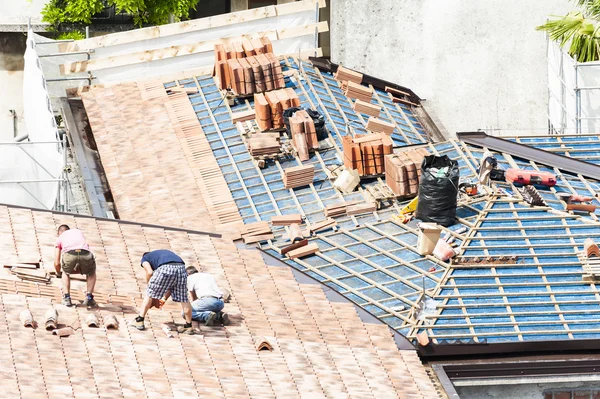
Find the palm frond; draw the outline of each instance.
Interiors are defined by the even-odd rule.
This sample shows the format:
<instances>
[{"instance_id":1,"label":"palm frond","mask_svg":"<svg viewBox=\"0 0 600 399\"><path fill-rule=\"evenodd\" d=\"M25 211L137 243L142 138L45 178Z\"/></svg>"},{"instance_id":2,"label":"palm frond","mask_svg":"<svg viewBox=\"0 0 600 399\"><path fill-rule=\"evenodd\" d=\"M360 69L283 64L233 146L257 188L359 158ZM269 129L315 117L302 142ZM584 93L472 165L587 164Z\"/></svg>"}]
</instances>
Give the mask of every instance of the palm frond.
<instances>
[{"instance_id":1,"label":"palm frond","mask_svg":"<svg viewBox=\"0 0 600 399\"><path fill-rule=\"evenodd\" d=\"M596 18L600 18L600 0L573 0L573 2L583 9L585 15L591 17Z\"/></svg>"},{"instance_id":2,"label":"palm frond","mask_svg":"<svg viewBox=\"0 0 600 399\"><path fill-rule=\"evenodd\" d=\"M598 50L599 46L600 32L594 21L590 19L586 19L581 12L572 12L563 17L547 21L546 24L537 27L536 29L547 32L551 40L559 42L563 48L569 45L569 54L579 62L595 61L599 59L600 53Z\"/></svg>"}]
</instances>

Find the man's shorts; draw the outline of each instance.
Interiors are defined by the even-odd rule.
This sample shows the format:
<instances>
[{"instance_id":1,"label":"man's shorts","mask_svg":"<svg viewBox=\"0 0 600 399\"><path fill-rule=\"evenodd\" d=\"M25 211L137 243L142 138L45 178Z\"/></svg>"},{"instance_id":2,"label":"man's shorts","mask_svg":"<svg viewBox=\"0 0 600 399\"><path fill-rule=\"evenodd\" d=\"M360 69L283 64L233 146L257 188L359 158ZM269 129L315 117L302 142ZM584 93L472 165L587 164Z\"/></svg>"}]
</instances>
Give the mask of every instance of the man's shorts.
<instances>
[{"instance_id":1,"label":"man's shorts","mask_svg":"<svg viewBox=\"0 0 600 399\"><path fill-rule=\"evenodd\" d=\"M174 302L188 302L187 285L187 275L184 264L173 263L169 264L164 264L154 271L148 283L147 292L148 297L155 299L161 299L167 291L171 290L171 297Z\"/></svg>"},{"instance_id":2,"label":"man's shorts","mask_svg":"<svg viewBox=\"0 0 600 399\"><path fill-rule=\"evenodd\" d=\"M96 270L95 256L89 251L81 249L79 250L73 250L63 253L61 257L61 268L64 273L68 274L74 274L93 275Z\"/></svg>"}]
</instances>

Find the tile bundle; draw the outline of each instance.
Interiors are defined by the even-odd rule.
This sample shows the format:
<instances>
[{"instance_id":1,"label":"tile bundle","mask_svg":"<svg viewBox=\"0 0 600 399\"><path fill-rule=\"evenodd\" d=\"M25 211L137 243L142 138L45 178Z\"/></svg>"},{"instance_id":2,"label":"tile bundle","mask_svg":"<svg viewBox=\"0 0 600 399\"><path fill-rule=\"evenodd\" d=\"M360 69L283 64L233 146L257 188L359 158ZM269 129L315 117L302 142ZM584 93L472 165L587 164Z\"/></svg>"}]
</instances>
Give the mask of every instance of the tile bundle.
<instances>
[{"instance_id":1,"label":"tile bundle","mask_svg":"<svg viewBox=\"0 0 600 399\"><path fill-rule=\"evenodd\" d=\"M257 243L258 242L265 241L275 238L268 223L264 221L241 225L240 228L240 232L245 244Z\"/></svg>"},{"instance_id":2,"label":"tile bundle","mask_svg":"<svg viewBox=\"0 0 600 399\"><path fill-rule=\"evenodd\" d=\"M353 99L358 99L367 103L370 103L372 96L373 92L372 88L368 87L350 81L346 83L348 84L342 83L342 89L347 97Z\"/></svg>"},{"instance_id":3,"label":"tile bundle","mask_svg":"<svg viewBox=\"0 0 600 399\"><path fill-rule=\"evenodd\" d=\"M358 99L354 102L353 107L353 109L359 113L364 114L375 117L379 116L381 109L381 107L370 103L371 102L366 102L359 99Z\"/></svg>"},{"instance_id":4,"label":"tile bundle","mask_svg":"<svg viewBox=\"0 0 600 399\"><path fill-rule=\"evenodd\" d=\"M333 75L335 79L341 82L353 82L357 84L361 84L363 78L363 74L349 69L342 66L339 66L337 70Z\"/></svg>"},{"instance_id":5,"label":"tile bundle","mask_svg":"<svg viewBox=\"0 0 600 399\"><path fill-rule=\"evenodd\" d=\"M380 119L374 117L370 117L366 125L366 129L373 132L379 132L384 133L388 135L392 134L396 126L392 123L384 121Z\"/></svg>"},{"instance_id":6,"label":"tile bundle","mask_svg":"<svg viewBox=\"0 0 600 399\"><path fill-rule=\"evenodd\" d=\"M254 97L255 115L257 123L261 131L273 129L280 129L284 128L283 112L290 107L300 107L300 100L292 88L287 88L263 93L256 93Z\"/></svg>"},{"instance_id":7,"label":"tile bundle","mask_svg":"<svg viewBox=\"0 0 600 399\"><path fill-rule=\"evenodd\" d=\"M286 214L288 215L275 216L271 217L271 224L274 226L284 226L294 224L298 224L302 223L302 215L298 214Z\"/></svg>"},{"instance_id":8,"label":"tile bundle","mask_svg":"<svg viewBox=\"0 0 600 399\"><path fill-rule=\"evenodd\" d=\"M298 153L298 155L301 161L305 161L309 159L309 151L311 150L318 149L319 144L313 119L309 115L304 109L296 112L289 120L291 134L294 145Z\"/></svg>"},{"instance_id":9,"label":"tile bundle","mask_svg":"<svg viewBox=\"0 0 600 399\"><path fill-rule=\"evenodd\" d=\"M259 39L245 39L241 42L233 42L229 44L215 44L215 73L220 89L231 88L237 95L249 95L255 93L268 91L285 87L282 70L279 60L274 54L271 42L268 38L264 37Z\"/></svg>"},{"instance_id":10,"label":"tile bundle","mask_svg":"<svg viewBox=\"0 0 600 399\"><path fill-rule=\"evenodd\" d=\"M421 170L421 165L423 158L429 154L426 149L416 149L388 155L385 156L385 175L386 183L395 195L405 197L416 196L418 193L419 181Z\"/></svg>"},{"instance_id":11,"label":"tile bundle","mask_svg":"<svg viewBox=\"0 0 600 399\"><path fill-rule=\"evenodd\" d=\"M391 138L385 134L381 133L375 133L366 135L356 135L354 138L350 136L343 136L344 165L349 169L353 169L358 171L359 175L364 176L381 174L385 172L384 156L393 153L393 144Z\"/></svg>"},{"instance_id":12,"label":"tile bundle","mask_svg":"<svg viewBox=\"0 0 600 399\"><path fill-rule=\"evenodd\" d=\"M276 154L280 151L280 138L279 133L260 133L254 135L246 141L247 143L250 154L254 157Z\"/></svg>"},{"instance_id":13,"label":"tile bundle","mask_svg":"<svg viewBox=\"0 0 600 399\"><path fill-rule=\"evenodd\" d=\"M284 185L286 189L306 186L312 183L314 178L314 165L302 165L298 166L284 169L283 179Z\"/></svg>"}]
</instances>

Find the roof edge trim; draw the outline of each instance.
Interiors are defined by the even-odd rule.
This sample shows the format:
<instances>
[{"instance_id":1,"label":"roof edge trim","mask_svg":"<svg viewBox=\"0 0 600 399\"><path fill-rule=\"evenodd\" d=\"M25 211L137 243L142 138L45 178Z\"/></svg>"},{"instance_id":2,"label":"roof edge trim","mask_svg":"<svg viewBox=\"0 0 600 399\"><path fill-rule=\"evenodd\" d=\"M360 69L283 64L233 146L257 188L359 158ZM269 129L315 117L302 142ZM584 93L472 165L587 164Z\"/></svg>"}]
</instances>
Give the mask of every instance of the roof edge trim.
<instances>
[{"instance_id":1,"label":"roof edge trim","mask_svg":"<svg viewBox=\"0 0 600 399\"><path fill-rule=\"evenodd\" d=\"M92 219L103 221L115 222L123 224L154 228L158 228L171 231L176 231L209 236L209 237L222 238L222 235L218 233L195 230L154 224L118 219L113 219L88 215L69 212L65 212L38 208L29 207L4 203L0 203L0 206L4 206L10 208L24 209L39 212L44 212L61 215L69 216Z\"/></svg>"}]
</instances>

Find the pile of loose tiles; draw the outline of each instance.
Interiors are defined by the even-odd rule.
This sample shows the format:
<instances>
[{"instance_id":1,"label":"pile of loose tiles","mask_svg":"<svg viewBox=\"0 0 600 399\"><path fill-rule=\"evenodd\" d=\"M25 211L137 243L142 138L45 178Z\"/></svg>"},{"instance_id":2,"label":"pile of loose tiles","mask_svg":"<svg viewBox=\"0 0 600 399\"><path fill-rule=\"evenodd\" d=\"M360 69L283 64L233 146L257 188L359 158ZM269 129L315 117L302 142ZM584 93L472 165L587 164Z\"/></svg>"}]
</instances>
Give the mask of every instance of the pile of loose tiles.
<instances>
[{"instance_id":1,"label":"pile of loose tiles","mask_svg":"<svg viewBox=\"0 0 600 399\"><path fill-rule=\"evenodd\" d=\"M215 73L220 89L231 88L237 95L246 95L283 88L285 84L281 66L278 59L273 53L272 44L268 38L264 37L259 39L245 39L241 42L233 42L229 44L215 44Z\"/></svg>"},{"instance_id":2,"label":"pile of loose tiles","mask_svg":"<svg viewBox=\"0 0 600 399\"><path fill-rule=\"evenodd\" d=\"M358 112L364 114L375 117L379 116L381 109L381 107L358 99L354 102L353 107L353 109Z\"/></svg>"},{"instance_id":3,"label":"pile of loose tiles","mask_svg":"<svg viewBox=\"0 0 600 399\"><path fill-rule=\"evenodd\" d=\"M395 128L394 124L374 117L370 117L365 128L369 131L374 132L384 133L390 135L392 134Z\"/></svg>"},{"instance_id":4,"label":"pile of loose tiles","mask_svg":"<svg viewBox=\"0 0 600 399\"><path fill-rule=\"evenodd\" d=\"M424 157L430 154L426 149L421 148L388 155L385 156L385 178L387 184L395 195L405 197L413 197L418 194L419 180L421 172L421 165Z\"/></svg>"},{"instance_id":5,"label":"pile of loose tiles","mask_svg":"<svg viewBox=\"0 0 600 399\"><path fill-rule=\"evenodd\" d=\"M393 144L391 138L385 134L381 133L375 133L366 135L356 135L354 138L348 135L343 137L343 142L344 164L348 169L353 169L358 171L359 175L363 176L381 174L385 172L384 156L393 153Z\"/></svg>"},{"instance_id":6,"label":"pile of loose tiles","mask_svg":"<svg viewBox=\"0 0 600 399\"><path fill-rule=\"evenodd\" d=\"M342 66L339 66L337 70L334 74L335 79L341 82L353 82L357 84L361 84L363 78L363 74L349 69Z\"/></svg>"},{"instance_id":7,"label":"pile of loose tiles","mask_svg":"<svg viewBox=\"0 0 600 399\"><path fill-rule=\"evenodd\" d=\"M301 165L299 166L284 169L283 180L285 188L287 189L306 186L312 183L314 178L314 165Z\"/></svg>"},{"instance_id":8,"label":"pile of loose tiles","mask_svg":"<svg viewBox=\"0 0 600 399\"><path fill-rule=\"evenodd\" d=\"M252 156L256 157L277 154L280 150L280 137L279 133L260 133L256 134L249 138L247 142L249 151Z\"/></svg>"},{"instance_id":9,"label":"pile of loose tiles","mask_svg":"<svg viewBox=\"0 0 600 399\"><path fill-rule=\"evenodd\" d=\"M290 107L300 107L300 100L292 88L287 88L263 93L257 93L254 95L255 117L258 125L261 131L284 128L283 112Z\"/></svg>"},{"instance_id":10,"label":"pile of loose tiles","mask_svg":"<svg viewBox=\"0 0 600 399\"><path fill-rule=\"evenodd\" d=\"M301 161L305 161L309 159L309 151L311 150L318 149L319 145L313 119L309 115L305 110L299 110L289 120L292 139Z\"/></svg>"}]
</instances>

